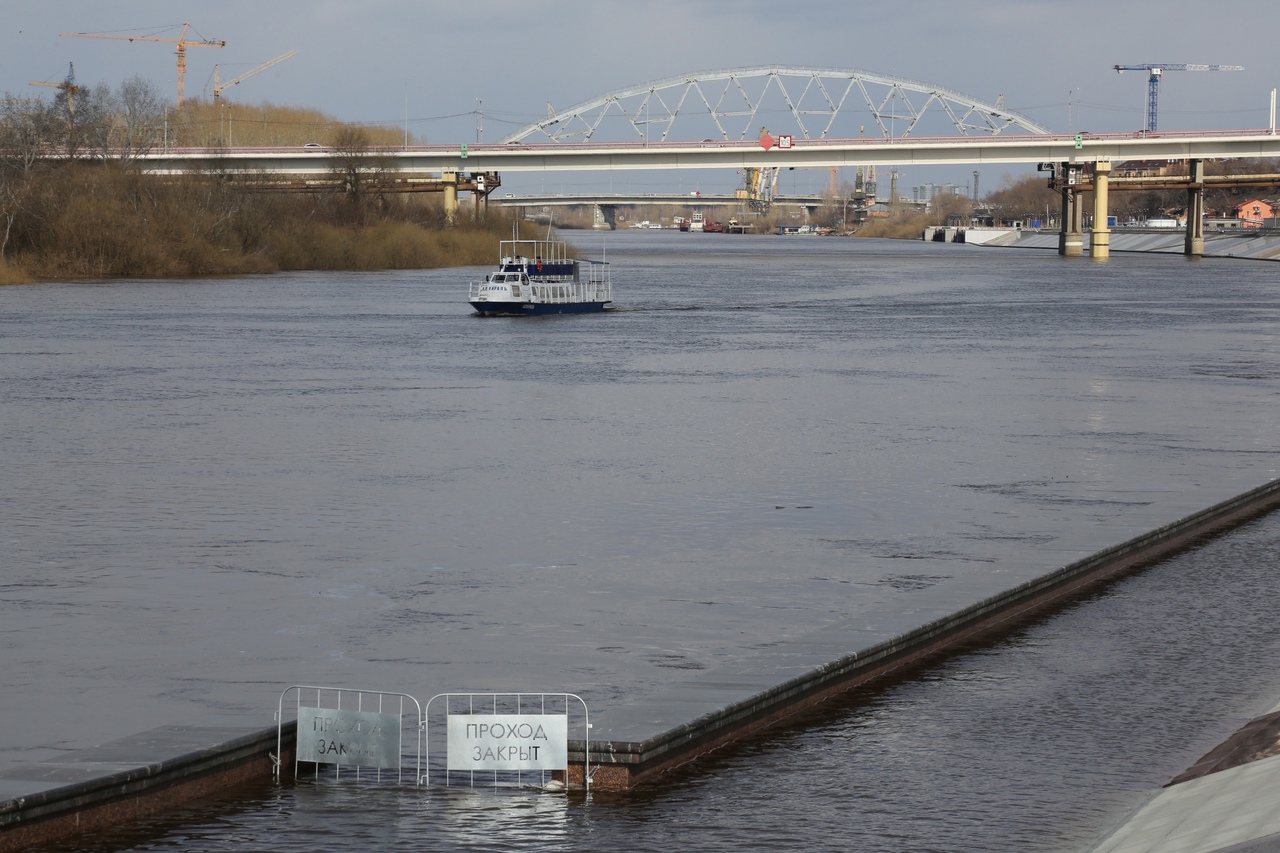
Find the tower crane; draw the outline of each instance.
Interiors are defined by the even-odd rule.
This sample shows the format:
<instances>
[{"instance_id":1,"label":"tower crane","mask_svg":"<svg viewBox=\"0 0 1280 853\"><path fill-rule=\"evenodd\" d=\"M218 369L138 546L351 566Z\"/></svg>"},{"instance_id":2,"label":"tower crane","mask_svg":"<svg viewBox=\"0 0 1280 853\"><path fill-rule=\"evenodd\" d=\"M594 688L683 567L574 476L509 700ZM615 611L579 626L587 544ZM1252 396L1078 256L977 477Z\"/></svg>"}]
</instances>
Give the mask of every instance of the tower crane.
<instances>
[{"instance_id":1,"label":"tower crane","mask_svg":"<svg viewBox=\"0 0 1280 853\"><path fill-rule=\"evenodd\" d=\"M1160 81L1164 71L1241 71L1245 70L1242 66L1230 65L1179 64L1169 63L1167 64L1157 64L1115 65L1114 69L1119 73L1129 70L1143 70L1149 72L1148 87L1148 98L1146 110L1147 125L1146 130L1154 132L1157 128L1157 106Z\"/></svg>"},{"instance_id":2,"label":"tower crane","mask_svg":"<svg viewBox=\"0 0 1280 853\"><path fill-rule=\"evenodd\" d=\"M213 80L213 96L215 103L220 99L222 91L241 82L246 79L266 69L299 53L299 51L295 49L272 59L226 82L221 82L219 78L219 66L215 64Z\"/></svg>"},{"instance_id":3,"label":"tower crane","mask_svg":"<svg viewBox=\"0 0 1280 853\"><path fill-rule=\"evenodd\" d=\"M62 83L55 83L47 81L30 81L30 85L55 88L65 92L67 101L68 123L69 128L74 128L75 97L80 88L75 81L74 63L69 63L69 74Z\"/></svg>"},{"instance_id":4,"label":"tower crane","mask_svg":"<svg viewBox=\"0 0 1280 853\"><path fill-rule=\"evenodd\" d=\"M146 41L170 43L177 43L177 107L182 108L184 100L184 88L186 65L186 47L204 47L221 48L225 46L225 40L205 39L188 40L185 35L190 27L190 23L183 23L181 33L176 39L147 35L133 35L114 33L59 33L65 37L79 37L113 39L133 41Z\"/></svg>"}]
</instances>

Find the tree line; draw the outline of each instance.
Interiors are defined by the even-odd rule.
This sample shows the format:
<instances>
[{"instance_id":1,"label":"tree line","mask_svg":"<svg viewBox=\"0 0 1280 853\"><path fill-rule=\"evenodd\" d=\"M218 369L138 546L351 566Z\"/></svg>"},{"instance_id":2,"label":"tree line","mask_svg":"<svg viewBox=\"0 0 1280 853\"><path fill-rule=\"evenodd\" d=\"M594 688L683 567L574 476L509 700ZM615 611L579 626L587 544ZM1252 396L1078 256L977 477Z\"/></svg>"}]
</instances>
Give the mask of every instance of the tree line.
<instances>
[{"instance_id":1,"label":"tree line","mask_svg":"<svg viewBox=\"0 0 1280 853\"><path fill-rule=\"evenodd\" d=\"M491 262L499 238L510 230L509 220L498 215L449 223L435 194L382 194L378 189L393 168L378 150L402 139L388 129L344 124L315 111L270 106L212 105L195 101L175 111L146 80L135 76L113 89L104 84L60 89L54 98L25 98L6 93L0 100L0 283L75 277L162 277L266 272L288 269L418 268ZM146 176L138 169L137 156L166 147L217 144L229 133L236 144L260 144L263 136L283 145L318 141L329 147L334 190L299 194L266 192L236 183L233 175L218 171L175 177Z\"/></svg>"}]
</instances>

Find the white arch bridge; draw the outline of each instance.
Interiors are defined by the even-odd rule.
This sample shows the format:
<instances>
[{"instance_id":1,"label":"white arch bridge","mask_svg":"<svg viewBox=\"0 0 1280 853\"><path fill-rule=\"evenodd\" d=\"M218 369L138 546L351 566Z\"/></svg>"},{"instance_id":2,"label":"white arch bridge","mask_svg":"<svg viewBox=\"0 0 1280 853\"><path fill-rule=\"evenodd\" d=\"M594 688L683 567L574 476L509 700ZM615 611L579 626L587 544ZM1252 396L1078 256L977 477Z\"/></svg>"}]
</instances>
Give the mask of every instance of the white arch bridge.
<instances>
[{"instance_id":1,"label":"white arch bridge","mask_svg":"<svg viewBox=\"0 0 1280 853\"><path fill-rule=\"evenodd\" d=\"M949 124L958 135L995 134L1011 127L1038 134L1049 133L1048 129L1013 111L1005 109L1002 96L993 104L981 102L955 91L931 84L861 70L786 66L759 66L746 68L698 72L637 85L599 96L558 112L548 107L548 116L505 137L501 143L534 141L585 142L604 134L660 143L671 139L678 123L685 138L754 139L758 122L783 123L787 126L775 132L796 134L802 139L864 136L868 122L875 137L909 136L923 128L932 135Z\"/></svg>"}]
</instances>

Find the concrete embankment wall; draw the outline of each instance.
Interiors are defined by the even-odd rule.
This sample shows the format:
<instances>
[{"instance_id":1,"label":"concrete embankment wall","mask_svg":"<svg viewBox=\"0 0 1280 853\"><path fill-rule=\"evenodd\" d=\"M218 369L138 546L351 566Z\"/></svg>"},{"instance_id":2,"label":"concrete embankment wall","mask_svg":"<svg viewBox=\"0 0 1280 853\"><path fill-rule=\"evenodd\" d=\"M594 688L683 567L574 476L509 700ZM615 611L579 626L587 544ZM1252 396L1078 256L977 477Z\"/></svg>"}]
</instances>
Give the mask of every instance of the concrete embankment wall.
<instances>
[{"instance_id":1,"label":"concrete embankment wall","mask_svg":"<svg viewBox=\"0 0 1280 853\"><path fill-rule=\"evenodd\" d=\"M0 802L0 853L11 853L35 846L54 845L60 841L147 818L198 798L217 794L237 785L271 778L277 746L277 726L259 730L170 726L135 735L53 761L17 768L3 774L3 791L16 787L32 792ZM297 724L289 722L283 729L283 761L291 763Z\"/></svg>"},{"instance_id":2,"label":"concrete embankment wall","mask_svg":"<svg viewBox=\"0 0 1280 853\"><path fill-rule=\"evenodd\" d=\"M1245 231L1205 234L1204 256L1214 258L1234 258L1256 260L1280 261L1280 235L1273 232ZM1110 233L1110 253L1133 253L1184 254L1185 236L1182 231L1163 230L1159 231L1117 230ZM1057 250L1059 239L1057 231L1008 231L989 239L966 239L965 242L987 246ZM1086 234L1086 249L1090 235Z\"/></svg>"},{"instance_id":3,"label":"concrete embankment wall","mask_svg":"<svg viewBox=\"0 0 1280 853\"><path fill-rule=\"evenodd\" d=\"M860 649L765 690L643 740L591 742L592 788L621 791L657 779L661 774L721 746L767 728L844 691L955 648L978 637L999 633L1079 592L1172 555L1203 537L1216 534L1280 506L1280 479L1024 583L883 642ZM0 853L9 853L140 819L245 782L270 779L277 749L277 728L247 731L173 726L136 735L80 754L0 773ZM583 782L583 742L570 743L570 782ZM282 763L291 763L296 724L285 724ZM14 788L34 792L14 796Z\"/></svg>"},{"instance_id":4,"label":"concrete embankment wall","mask_svg":"<svg viewBox=\"0 0 1280 853\"><path fill-rule=\"evenodd\" d=\"M653 780L658 775L711 750L765 728L844 691L987 634L1001 632L1079 592L1172 555L1202 537L1218 533L1280 506L1280 479L1046 574L887 641L852 653L735 704L640 742L604 742L592 744L592 763L600 765L593 778L593 788L624 789Z\"/></svg>"}]
</instances>

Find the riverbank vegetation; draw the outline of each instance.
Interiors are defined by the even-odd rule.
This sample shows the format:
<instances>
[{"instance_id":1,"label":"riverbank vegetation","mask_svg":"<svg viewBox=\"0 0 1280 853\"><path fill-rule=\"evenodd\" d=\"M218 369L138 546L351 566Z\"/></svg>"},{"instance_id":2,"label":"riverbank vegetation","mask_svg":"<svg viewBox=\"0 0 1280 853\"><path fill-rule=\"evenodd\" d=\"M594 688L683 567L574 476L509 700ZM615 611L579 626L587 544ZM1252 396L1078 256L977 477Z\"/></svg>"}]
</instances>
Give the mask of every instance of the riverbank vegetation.
<instances>
[{"instance_id":1,"label":"riverbank vegetation","mask_svg":"<svg viewBox=\"0 0 1280 853\"><path fill-rule=\"evenodd\" d=\"M384 193L389 166L378 151L392 144L391 130L342 124L318 112L271 107L214 106L195 102L180 112L171 112L146 81L135 78L113 91L105 87L77 89L73 112L64 89L53 101L5 96L0 101L0 283L83 277L162 277L258 273L295 269L355 269L420 268L492 262L498 240L511 232L510 220L500 214L473 216L465 209L450 222L436 193ZM297 193L268 191L219 170L173 177L146 176L137 167L137 155L167 145L218 145L224 140L238 144L302 145L314 141L331 149L331 188Z\"/></svg>"}]
</instances>

